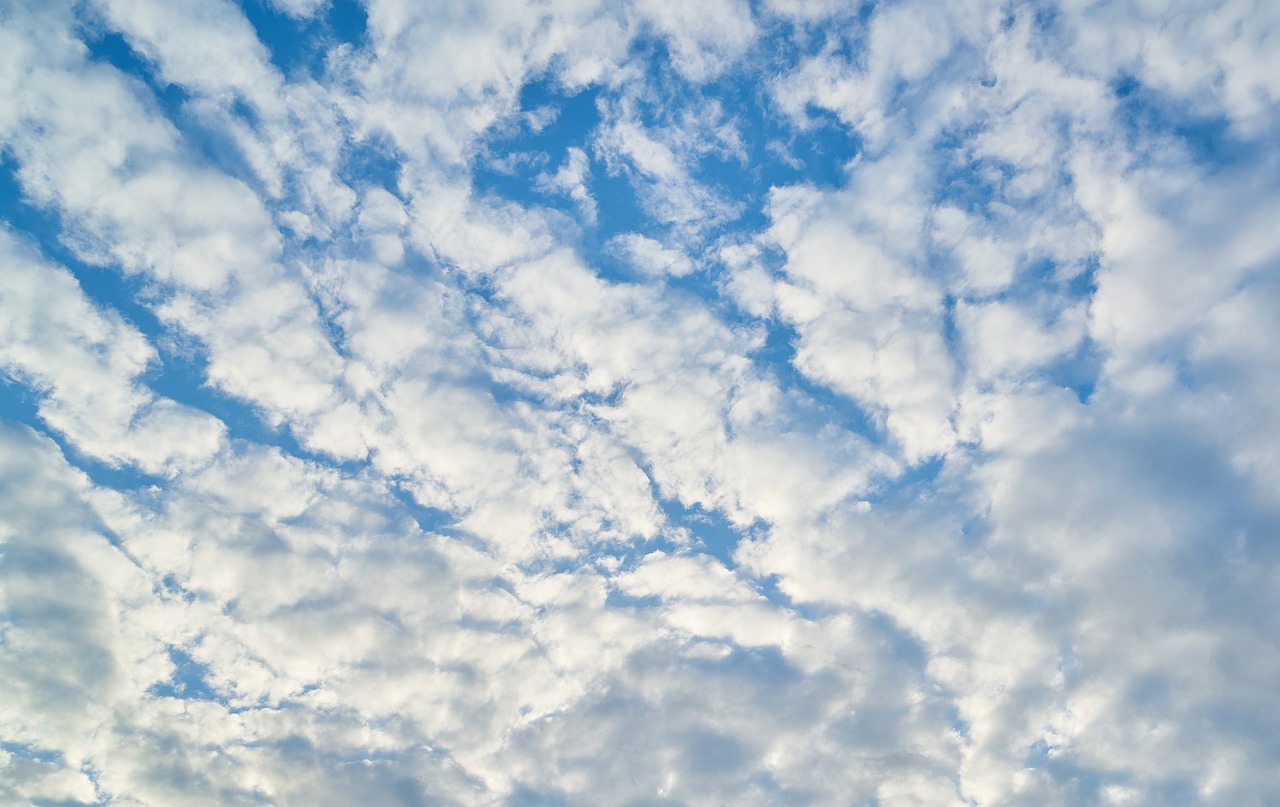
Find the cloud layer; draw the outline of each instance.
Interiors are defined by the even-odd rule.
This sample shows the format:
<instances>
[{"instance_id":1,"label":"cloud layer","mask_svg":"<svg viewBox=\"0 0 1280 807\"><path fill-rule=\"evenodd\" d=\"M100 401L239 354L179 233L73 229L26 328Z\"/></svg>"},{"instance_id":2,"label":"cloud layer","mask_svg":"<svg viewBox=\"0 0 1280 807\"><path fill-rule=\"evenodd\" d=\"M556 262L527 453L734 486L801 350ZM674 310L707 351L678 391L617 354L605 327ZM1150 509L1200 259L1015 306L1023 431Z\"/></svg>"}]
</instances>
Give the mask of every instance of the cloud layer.
<instances>
[{"instance_id":1,"label":"cloud layer","mask_svg":"<svg viewBox=\"0 0 1280 807\"><path fill-rule=\"evenodd\" d=\"M1262 3L1206 0L1169 9L1146 3L724 2L120 2L13 3L0 14L0 675L0 801L28 805L1264 805L1280 788L1280 274L1278 14Z\"/></svg>"}]
</instances>

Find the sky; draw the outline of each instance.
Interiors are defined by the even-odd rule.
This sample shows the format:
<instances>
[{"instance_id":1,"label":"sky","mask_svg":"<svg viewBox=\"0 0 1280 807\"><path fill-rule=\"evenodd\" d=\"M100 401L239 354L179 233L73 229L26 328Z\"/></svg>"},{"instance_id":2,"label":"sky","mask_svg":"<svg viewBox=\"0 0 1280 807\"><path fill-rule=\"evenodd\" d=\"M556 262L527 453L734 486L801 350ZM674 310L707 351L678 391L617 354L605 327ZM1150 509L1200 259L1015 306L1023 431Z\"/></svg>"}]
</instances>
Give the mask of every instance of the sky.
<instances>
[{"instance_id":1,"label":"sky","mask_svg":"<svg viewBox=\"0 0 1280 807\"><path fill-rule=\"evenodd\" d=\"M1257 0L633 0L11 0L0 5L0 803L38 807L247 805L536 807L1270 805L1280 789L1280 3Z\"/></svg>"}]
</instances>

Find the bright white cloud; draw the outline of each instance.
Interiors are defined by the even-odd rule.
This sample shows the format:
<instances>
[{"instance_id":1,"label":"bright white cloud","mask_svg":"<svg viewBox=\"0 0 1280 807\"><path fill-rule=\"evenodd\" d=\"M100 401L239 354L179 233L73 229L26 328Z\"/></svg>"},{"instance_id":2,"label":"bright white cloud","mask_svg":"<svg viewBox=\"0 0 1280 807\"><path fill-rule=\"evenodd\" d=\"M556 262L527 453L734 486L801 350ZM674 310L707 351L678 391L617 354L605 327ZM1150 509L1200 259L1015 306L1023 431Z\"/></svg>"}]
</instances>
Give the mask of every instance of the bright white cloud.
<instances>
[{"instance_id":1,"label":"bright white cloud","mask_svg":"<svg viewBox=\"0 0 1280 807\"><path fill-rule=\"evenodd\" d=\"M224 428L217 418L152 393L139 378L158 358L144 336L113 312L102 312L86 298L73 276L64 269L50 265L9 233L0 231L0 260L6 266L0 285L0 368L8 378L30 387L39 397L38 416L77 450L112 465L128 462L152 474L172 474L208 458L222 443Z\"/></svg>"}]
</instances>

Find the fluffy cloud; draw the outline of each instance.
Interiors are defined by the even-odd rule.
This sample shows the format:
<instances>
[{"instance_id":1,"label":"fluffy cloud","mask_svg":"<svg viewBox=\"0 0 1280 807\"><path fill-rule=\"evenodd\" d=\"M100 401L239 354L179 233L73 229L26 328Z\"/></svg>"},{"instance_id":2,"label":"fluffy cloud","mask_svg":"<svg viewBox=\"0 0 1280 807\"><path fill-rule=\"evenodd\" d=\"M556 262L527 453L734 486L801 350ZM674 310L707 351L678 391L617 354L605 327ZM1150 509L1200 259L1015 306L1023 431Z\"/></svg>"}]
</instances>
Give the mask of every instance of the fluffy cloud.
<instances>
[{"instance_id":1,"label":"fluffy cloud","mask_svg":"<svg viewBox=\"0 0 1280 807\"><path fill-rule=\"evenodd\" d=\"M51 265L8 232L0 232L0 258L7 268L0 282L0 342L0 366L7 376L38 393L39 418L81 452L112 465L127 463L153 474L172 474L206 459L218 449L225 427L211 415L156 395L139 379L158 358L145 337L113 311L102 311L88 299L68 270Z\"/></svg>"}]
</instances>

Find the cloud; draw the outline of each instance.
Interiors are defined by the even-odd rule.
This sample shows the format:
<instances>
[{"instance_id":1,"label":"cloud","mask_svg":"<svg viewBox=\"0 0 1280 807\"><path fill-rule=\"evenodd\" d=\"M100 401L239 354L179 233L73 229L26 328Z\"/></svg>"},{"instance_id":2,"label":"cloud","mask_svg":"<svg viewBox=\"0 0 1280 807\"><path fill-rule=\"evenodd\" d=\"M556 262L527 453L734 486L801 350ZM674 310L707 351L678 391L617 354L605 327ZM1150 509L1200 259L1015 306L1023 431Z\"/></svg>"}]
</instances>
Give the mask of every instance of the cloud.
<instances>
[{"instance_id":1,"label":"cloud","mask_svg":"<svg viewBox=\"0 0 1280 807\"><path fill-rule=\"evenodd\" d=\"M223 804L1254 804L1276 791L1277 485L1275 101L1266 12L1232 1L1165 9L1132 4L879 3L855 9L822 2L366 4L123 4L18 4L0 20L0 532L0 668L13 693L0 707L0 797L16 803ZM363 13L363 36L333 27Z\"/></svg>"},{"instance_id":2,"label":"cloud","mask_svg":"<svg viewBox=\"0 0 1280 807\"><path fill-rule=\"evenodd\" d=\"M900 232L920 231L920 222L911 220L922 212L909 193L896 200L885 192L863 220L849 226L850 208L858 210L856 189L839 196L799 186L770 193L771 238L786 252L786 278L775 291L781 315L796 325L800 338L793 363L801 372L855 400L875 414L899 443L909 463L948 450L953 439L950 421L954 406L954 364L942 333L943 291L935 282L912 267L921 259L917 244L895 237ZM890 163L869 168L868 183L900 166Z\"/></svg>"},{"instance_id":3,"label":"cloud","mask_svg":"<svg viewBox=\"0 0 1280 807\"><path fill-rule=\"evenodd\" d=\"M713 0L697 8L669 0L648 0L638 5L639 11L666 39L672 52L672 64L687 78L697 81L713 77L742 55L755 39L756 27L748 5L740 0Z\"/></svg>"},{"instance_id":4,"label":"cloud","mask_svg":"<svg viewBox=\"0 0 1280 807\"><path fill-rule=\"evenodd\" d=\"M739 206L715 187L695 176L695 166L710 153L738 161L744 160L734 126L715 102L690 104L681 117L659 126L646 125L643 107L655 99L624 97L620 103L604 111L604 119L594 143L594 150L611 174L625 176L638 194L640 202L650 217L671 228L677 237L693 241L708 231L737 217L741 212Z\"/></svg>"},{"instance_id":5,"label":"cloud","mask_svg":"<svg viewBox=\"0 0 1280 807\"><path fill-rule=\"evenodd\" d=\"M664 246L659 242L637 233L632 233L616 237L610 241L617 251L628 258L638 271L645 275L657 277L668 275L679 277L686 275L693 271L694 266L687 256Z\"/></svg>"},{"instance_id":6,"label":"cloud","mask_svg":"<svg viewBox=\"0 0 1280 807\"><path fill-rule=\"evenodd\" d=\"M545 174L539 178L538 183L546 191L562 193L568 196L577 206L583 218L588 224L596 223L598 206L587 185L587 180L590 174L589 158L581 148L571 147L567 150L566 162L553 174Z\"/></svg>"},{"instance_id":7,"label":"cloud","mask_svg":"<svg viewBox=\"0 0 1280 807\"><path fill-rule=\"evenodd\" d=\"M203 462L219 449L225 430L221 422L208 414L154 394L140 378L159 358L144 336L112 311L102 311L85 296L74 277L65 269L47 264L31 247L18 241L12 233L0 231L0 258L7 267L0 285L0 308L4 348L0 348L0 367L5 375L33 389L39 396L37 410L41 419L83 453L112 465L132 464L151 474L171 474Z\"/></svg>"}]
</instances>

